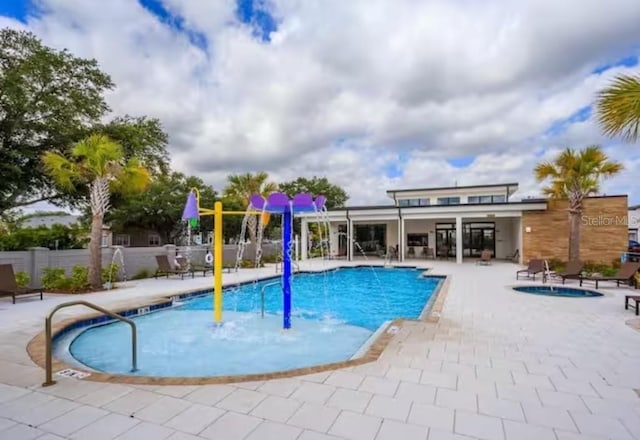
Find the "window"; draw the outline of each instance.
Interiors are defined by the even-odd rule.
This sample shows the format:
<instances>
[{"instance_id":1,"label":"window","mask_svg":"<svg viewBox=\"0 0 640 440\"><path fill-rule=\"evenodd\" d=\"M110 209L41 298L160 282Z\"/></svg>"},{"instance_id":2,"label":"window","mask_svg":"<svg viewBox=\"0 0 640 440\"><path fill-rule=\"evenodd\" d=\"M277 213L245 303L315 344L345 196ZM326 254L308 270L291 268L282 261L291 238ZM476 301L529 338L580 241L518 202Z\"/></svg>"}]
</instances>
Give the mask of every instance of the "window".
<instances>
[{"instance_id":1,"label":"window","mask_svg":"<svg viewBox=\"0 0 640 440\"><path fill-rule=\"evenodd\" d=\"M129 247L130 245L130 235L126 234L117 234L115 237L114 241L114 245L117 246Z\"/></svg>"},{"instance_id":2,"label":"window","mask_svg":"<svg viewBox=\"0 0 640 440\"><path fill-rule=\"evenodd\" d=\"M408 233L407 236L407 246L413 247L428 246L428 233Z\"/></svg>"},{"instance_id":3,"label":"window","mask_svg":"<svg viewBox=\"0 0 640 440\"><path fill-rule=\"evenodd\" d=\"M161 244L160 236L157 234L153 233L148 235L148 246L160 246Z\"/></svg>"},{"instance_id":4,"label":"window","mask_svg":"<svg viewBox=\"0 0 640 440\"><path fill-rule=\"evenodd\" d=\"M493 198L493 203L505 203L506 201L506 196L504 195L494 195Z\"/></svg>"},{"instance_id":5,"label":"window","mask_svg":"<svg viewBox=\"0 0 640 440\"><path fill-rule=\"evenodd\" d=\"M455 205L460 204L460 197L440 197L442 198L438 198L438 205Z\"/></svg>"},{"instance_id":6,"label":"window","mask_svg":"<svg viewBox=\"0 0 640 440\"><path fill-rule=\"evenodd\" d=\"M109 247L109 236L110 235L102 233L104 234L101 237L101 247L104 248Z\"/></svg>"},{"instance_id":7,"label":"window","mask_svg":"<svg viewBox=\"0 0 640 440\"><path fill-rule=\"evenodd\" d=\"M402 199L398 200L398 206L403 207L407 207L412 206L410 207L425 206L430 206L430 199L428 198L420 198L416 199Z\"/></svg>"},{"instance_id":8,"label":"window","mask_svg":"<svg viewBox=\"0 0 640 440\"><path fill-rule=\"evenodd\" d=\"M501 203L505 203L506 199L505 195L485 195L481 196L468 196L468 204L480 204Z\"/></svg>"},{"instance_id":9,"label":"window","mask_svg":"<svg viewBox=\"0 0 640 440\"><path fill-rule=\"evenodd\" d=\"M629 230L629 240L638 241L638 234L636 230Z\"/></svg>"}]
</instances>

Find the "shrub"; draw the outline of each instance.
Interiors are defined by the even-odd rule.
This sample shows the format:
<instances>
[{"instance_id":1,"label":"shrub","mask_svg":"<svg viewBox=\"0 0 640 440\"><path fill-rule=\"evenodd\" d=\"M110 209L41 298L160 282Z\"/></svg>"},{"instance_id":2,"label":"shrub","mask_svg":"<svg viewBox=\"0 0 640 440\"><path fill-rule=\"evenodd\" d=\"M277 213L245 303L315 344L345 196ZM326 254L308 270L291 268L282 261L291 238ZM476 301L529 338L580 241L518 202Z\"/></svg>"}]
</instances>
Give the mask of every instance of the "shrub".
<instances>
[{"instance_id":1,"label":"shrub","mask_svg":"<svg viewBox=\"0 0 640 440\"><path fill-rule=\"evenodd\" d=\"M143 279L152 277L153 275L153 271L149 269L145 268L144 268L140 270L130 279L135 280Z\"/></svg>"},{"instance_id":2,"label":"shrub","mask_svg":"<svg viewBox=\"0 0 640 440\"><path fill-rule=\"evenodd\" d=\"M562 272L566 268L566 264L563 260L553 258L548 260L548 263L550 270L558 272Z\"/></svg>"},{"instance_id":3,"label":"shrub","mask_svg":"<svg viewBox=\"0 0 640 440\"><path fill-rule=\"evenodd\" d=\"M253 260L249 260L243 259L240 263L239 267L242 268L255 268L255 263ZM264 262L261 261L260 263L260 267L264 267Z\"/></svg>"},{"instance_id":4,"label":"shrub","mask_svg":"<svg viewBox=\"0 0 640 440\"><path fill-rule=\"evenodd\" d=\"M110 264L102 268L102 273L101 280L103 284L111 281L113 284L117 280L117 276L120 266L114 263L110 263Z\"/></svg>"},{"instance_id":5,"label":"shrub","mask_svg":"<svg viewBox=\"0 0 640 440\"><path fill-rule=\"evenodd\" d=\"M22 288L28 286L30 282L30 278L28 274L23 271L19 271L15 273L15 278L17 286Z\"/></svg>"},{"instance_id":6,"label":"shrub","mask_svg":"<svg viewBox=\"0 0 640 440\"><path fill-rule=\"evenodd\" d=\"M68 280L69 288L72 292L76 292L85 291L90 289L90 284L88 280L88 268L81 265L77 265L72 268L72 274Z\"/></svg>"},{"instance_id":7,"label":"shrub","mask_svg":"<svg viewBox=\"0 0 640 440\"><path fill-rule=\"evenodd\" d=\"M271 255L265 255L261 257L261 261L266 264L271 263L276 263L280 261L278 254L273 254Z\"/></svg>"},{"instance_id":8,"label":"shrub","mask_svg":"<svg viewBox=\"0 0 640 440\"><path fill-rule=\"evenodd\" d=\"M43 273L41 281L44 288L48 290L54 290L59 289L66 288L66 279L67 281L65 270L64 268L56 267L48 267L43 269Z\"/></svg>"}]
</instances>

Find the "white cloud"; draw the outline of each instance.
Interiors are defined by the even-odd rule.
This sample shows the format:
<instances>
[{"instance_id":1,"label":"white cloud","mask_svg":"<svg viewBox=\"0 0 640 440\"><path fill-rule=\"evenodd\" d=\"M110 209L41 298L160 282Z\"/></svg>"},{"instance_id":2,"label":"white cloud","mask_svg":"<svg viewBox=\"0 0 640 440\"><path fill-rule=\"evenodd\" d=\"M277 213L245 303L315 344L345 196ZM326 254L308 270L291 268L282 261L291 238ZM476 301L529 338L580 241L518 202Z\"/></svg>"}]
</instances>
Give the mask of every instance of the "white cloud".
<instances>
[{"instance_id":1,"label":"white cloud","mask_svg":"<svg viewBox=\"0 0 640 440\"><path fill-rule=\"evenodd\" d=\"M601 75L591 73L595 67L640 51L640 6L636 0L565 0L488 1L444 0L427 2L372 0L271 0L268 4L279 25L269 44L252 36L250 27L236 21L234 1L165 0L166 9L183 17L183 27L207 37L206 48L199 47L184 33L160 21L136 1L39 0L44 13L28 20L28 27L53 46L66 47L81 56L97 58L119 87L107 98L116 113L145 114L161 118L170 134L174 167L202 176L220 188L227 173L266 170L279 180L304 175L324 175L346 188L355 204L384 202L386 188L519 181L523 196L537 192L531 173L539 149L604 142L592 120L569 125L561 133L544 134L551 125L591 103L597 90L615 73L629 70L617 67ZM465 170L450 166L447 157L478 156ZM630 178L622 177L606 185L607 191L631 191ZM385 177L388 164L396 163L405 171L401 178ZM0 17L0 22L15 27L20 24ZM613 152L638 147L614 145ZM627 166L637 170L638 161L630 160Z\"/></svg>"}]
</instances>

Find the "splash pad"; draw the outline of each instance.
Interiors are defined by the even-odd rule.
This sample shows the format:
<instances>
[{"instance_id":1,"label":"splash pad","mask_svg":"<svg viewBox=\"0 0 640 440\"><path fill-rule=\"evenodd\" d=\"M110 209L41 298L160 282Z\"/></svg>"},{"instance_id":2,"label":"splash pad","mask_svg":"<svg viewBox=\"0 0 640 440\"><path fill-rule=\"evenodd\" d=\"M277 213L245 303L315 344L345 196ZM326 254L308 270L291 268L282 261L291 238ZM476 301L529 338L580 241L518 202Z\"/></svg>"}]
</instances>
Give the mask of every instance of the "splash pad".
<instances>
[{"instance_id":1,"label":"splash pad","mask_svg":"<svg viewBox=\"0 0 640 440\"><path fill-rule=\"evenodd\" d=\"M265 214L273 214L282 215L282 250L283 260L282 283L283 305L283 329L291 329L291 292L293 229L293 218L295 213L310 212L321 212L325 205L326 199L323 195L319 195L314 198L312 194L304 193L295 194L292 198L282 192L274 192L266 198L259 194L251 195L249 209L245 211L223 211L222 202L215 202L213 210L201 208L199 204L199 195L198 190L194 188L189 195L184 209L182 219L190 222L204 215L214 215L214 253L213 257L214 279L214 322L218 325L222 324L222 267L223 251L222 219L223 215L260 215L261 221L265 218Z\"/></svg>"}]
</instances>

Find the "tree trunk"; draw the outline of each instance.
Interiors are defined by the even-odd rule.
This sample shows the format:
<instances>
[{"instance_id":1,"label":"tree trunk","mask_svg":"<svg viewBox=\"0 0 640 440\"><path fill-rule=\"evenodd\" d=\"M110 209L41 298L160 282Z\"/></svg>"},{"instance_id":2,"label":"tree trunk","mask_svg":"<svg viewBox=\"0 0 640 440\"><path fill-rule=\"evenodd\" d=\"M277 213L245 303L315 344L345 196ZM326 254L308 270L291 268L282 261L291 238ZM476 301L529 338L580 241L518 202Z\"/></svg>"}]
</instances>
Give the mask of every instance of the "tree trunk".
<instances>
[{"instance_id":1,"label":"tree trunk","mask_svg":"<svg viewBox=\"0 0 640 440\"><path fill-rule=\"evenodd\" d=\"M102 269L102 254L101 250L102 234L102 230L104 215L109 207L109 182L107 178L103 177L98 177L92 183L90 187L90 202L92 214L91 238L89 247L90 251L89 282L93 289L99 289L102 285L101 275Z\"/></svg>"},{"instance_id":2,"label":"tree trunk","mask_svg":"<svg viewBox=\"0 0 640 440\"><path fill-rule=\"evenodd\" d=\"M251 243L255 245L257 241L257 233L258 223L257 219L255 215L249 215L247 223L247 232L248 232Z\"/></svg>"},{"instance_id":3,"label":"tree trunk","mask_svg":"<svg viewBox=\"0 0 640 440\"><path fill-rule=\"evenodd\" d=\"M580 234L581 218L581 214L580 210L570 209L569 212L570 232L569 233L569 261L576 261L580 260Z\"/></svg>"},{"instance_id":4,"label":"tree trunk","mask_svg":"<svg viewBox=\"0 0 640 440\"><path fill-rule=\"evenodd\" d=\"M92 217L90 245L89 246L90 252L89 281L93 289L99 289L102 285L101 275L102 269L102 246L101 248L102 237L103 215L93 215Z\"/></svg>"}]
</instances>

